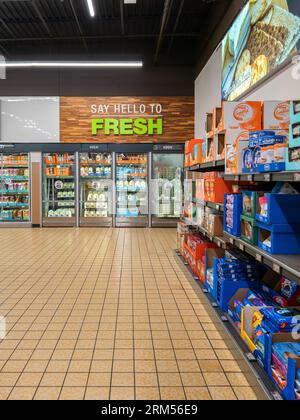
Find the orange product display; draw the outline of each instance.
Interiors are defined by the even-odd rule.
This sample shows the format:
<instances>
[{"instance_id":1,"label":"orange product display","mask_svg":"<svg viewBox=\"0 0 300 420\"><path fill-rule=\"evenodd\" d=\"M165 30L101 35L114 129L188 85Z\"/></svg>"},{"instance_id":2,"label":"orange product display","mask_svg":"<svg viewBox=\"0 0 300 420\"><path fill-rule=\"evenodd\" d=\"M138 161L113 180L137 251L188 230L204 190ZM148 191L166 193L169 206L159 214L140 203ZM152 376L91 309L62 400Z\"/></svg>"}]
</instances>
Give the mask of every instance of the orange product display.
<instances>
[{"instance_id":1,"label":"orange product display","mask_svg":"<svg viewBox=\"0 0 300 420\"><path fill-rule=\"evenodd\" d=\"M49 165L70 164L74 163L73 160L70 160L70 155L67 153L60 154L56 153L52 153L54 154L49 154L45 156L44 161L46 165Z\"/></svg>"},{"instance_id":2,"label":"orange product display","mask_svg":"<svg viewBox=\"0 0 300 420\"><path fill-rule=\"evenodd\" d=\"M224 194L228 194L232 192L232 187L234 183L230 181L225 181L219 172L211 172L209 173L205 173L203 177L204 185L204 201L208 201L216 203L224 203Z\"/></svg>"},{"instance_id":3,"label":"orange product display","mask_svg":"<svg viewBox=\"0 0 300 420\"><path fill-rule=\"evenodd\" d=\"M290 107L291 101L265 101L263 104L263 126L264 130L289 130L290 122Z\"/></svg>"},{"instance_id":4,"label":"orange product display","mask_svg":"<svg viewBox=\"0 0 300 420\"><path fill-rule=\"evenodd\" d=\"M202 139L194 139L187 141L185 144L185 167L189 167L194 165L203 163L204 159L203 152L203 146L204 140Z\"/></svg>"},{"instance_id":5,"label":"orange product display","mask_svg":"<svg viewBox=\"0 0 300 420\"><path fill-rule=\"evenodd\" d=\"M196 235L192 234L185 235L183 255L185 259L189 265L196 276L200 279L202 283L204 283L205 273L205 253L206 249L214 249L218 247L214 244L206 242L200 237Z\"/></svg>"},{"instance_id":6,"label":"orange product display","mask_svg":"<svg viewBox=\"0 0 300 420\"><path fill-rule=\"evenodd\" d=\"M255 102L223 102L222 107L222 119L223 125L222 129L229 130L239 130L258 131L262 129L262 102L257 101Z\"/></svg>"},{"instance_id":7,"label":"orange product display","mask_svg":"<svg viewBox=\"0 0 300 420\"><path fill-rule=\"evenodd\" d=\"M65 177L71 176L71 171L70 167L60 167L59 165L57 166L51 167L47 167L45 172L47 177L56 177L67 176Z\"/></svg>"}]
</instances>

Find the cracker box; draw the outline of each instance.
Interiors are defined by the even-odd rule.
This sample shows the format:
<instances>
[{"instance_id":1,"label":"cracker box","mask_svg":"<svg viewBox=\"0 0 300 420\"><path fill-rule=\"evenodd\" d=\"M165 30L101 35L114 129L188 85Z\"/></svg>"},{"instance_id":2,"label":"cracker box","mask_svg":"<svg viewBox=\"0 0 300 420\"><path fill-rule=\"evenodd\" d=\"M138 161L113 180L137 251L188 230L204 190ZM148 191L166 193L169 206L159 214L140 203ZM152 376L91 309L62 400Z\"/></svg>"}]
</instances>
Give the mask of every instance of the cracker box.
<instances>
[{"instance_id":1,"label":"cracker box","mask_svg":"<svg viewBox=\"0 0 300 420\"><path fill-rule=\"evenodd\" d=\"M243 170L243 158L245 150L248 148L249 139L249 135L248 131L234 130L227 130L225 138L226 150L225 166L225 170L227 174L241 174Z\"/></svg>"},{"instance_id":2,"label":"cracker box","mask_svg":"<svg viewBox=\"0 0 300 420\"><path fill-rule=\"evenodd\" d=\"M278 101L265 101L263 105L263 122L264 130L288 130L290 123L290 101L284 101L286 102Z\"/></svg>"},{"instance_id":3,"label":"cracker box","mask_svg":"<svg viewBox=\"0 0 300 420\"><path fill-rule=\"evenodd\" d=\"M262 103L257 101L255 102L223 102L222 109L222 119L224 127L223 128L227 130L239 130L258 131L262 129Z\"/></svg>"}]
</instances>

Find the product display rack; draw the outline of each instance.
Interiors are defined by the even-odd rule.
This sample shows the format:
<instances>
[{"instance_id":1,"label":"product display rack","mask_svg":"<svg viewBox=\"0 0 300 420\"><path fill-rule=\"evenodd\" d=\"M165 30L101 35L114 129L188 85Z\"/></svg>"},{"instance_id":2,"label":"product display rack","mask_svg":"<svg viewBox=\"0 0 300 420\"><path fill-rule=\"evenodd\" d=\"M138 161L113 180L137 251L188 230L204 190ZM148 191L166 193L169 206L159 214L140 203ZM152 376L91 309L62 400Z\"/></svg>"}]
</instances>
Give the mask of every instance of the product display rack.
<instances>
[{"instance_id":1,"label":"product display rack","mask_svg":"<svg viewBox=\"0 0 300 420\"><path fill-rule=\"evenodd\" d=\"M216 171L220 171L225 169L225 160L219 160L217 161L204 163L202 164L198 164L184 169L188 172L205 172Z\"/></svg>"},{"instance_id":2,"label":"product display rack","mask_svg":"<svg viewBox=\"0 0 300 420\"><path fill-rule=\"evenodd\" d=\"M76 162L75 153L43 153L43 226L48 227L72 227L76 225Z\"/></svg>"},{"instance_id":3,"label":"product display rack","mask_svg":"<svg viewBox=\"0 0 300 420\"><path fill-rule=\"evenodd\" d=\"M28 153L0 153L0 226L4 227L21 226L30 225L31 216L30 207L31 209L30 196L30 161Z\"/></svg>"},{"instance_id":4,"label":"product display rack","mask_svg":"<svg viewBox=\"0 0 300 420\"><path fill-rule=\"evenodd\" d=\"M148 204L149 200L148 181L149 168L148 159L148 154L144 153L116 153L116 187L116 222L115 220L116 227L147 227L149 224L149 209Z\"/></svg>"},{"instance_id":5,"label":"product display rack","mask_svg":"<svg viewBox=\"0 0 300 420\"><path fill-rule=\"evenodd\" d=\"M199 280L195 275L181 254L179 250L176 250L176 254L179 258L182 263L188 270L196 282L198 286L203 292L207 300L208 300L217 316L223 324L226 330L230 335L235 342L245 361L248 365L257 378L261 386L270 400L281 400L283 399L270 379L265 371L258 362L249 351L247 346L240 336L236 328L232 323L228 315L222 311Z\"/></svg>"},{"instance_id":6,"label":"product display rack","mask_svg":"<svg viewBox=\"0 0 300 420\"><path fill-rule=\"evenodd\" d=\"M89 227L93 226L106 227L111 227L113 223L113 202L112 198L113 194L113 186L112 182L113 176L113 157L111 153L80 153L79 157L80 185L80 191L79 196L80 198L79 225Z\"/></svg>"}]
</instances>

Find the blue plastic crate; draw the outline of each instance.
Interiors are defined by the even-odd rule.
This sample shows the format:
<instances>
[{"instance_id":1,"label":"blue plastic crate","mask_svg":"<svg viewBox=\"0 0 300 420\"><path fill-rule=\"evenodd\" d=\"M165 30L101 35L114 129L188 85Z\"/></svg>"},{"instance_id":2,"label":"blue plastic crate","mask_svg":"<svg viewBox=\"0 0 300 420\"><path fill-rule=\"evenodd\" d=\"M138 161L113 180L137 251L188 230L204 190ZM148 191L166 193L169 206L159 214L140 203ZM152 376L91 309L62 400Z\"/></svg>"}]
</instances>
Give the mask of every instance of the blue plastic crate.
<instances>
[{"instance_id":1,"label":"blue plastic crate","mask_svg":"<svg viewBox=\"0 0 300 420\"><path fill-rule=\"evenodd\" d=\"M243 209L243 198L242 194L225 194L224 197L224 231L236 237L240 237L241 235L241 223L240 221ZM233 205L232 225L229 225L229 223L227 223L227 218L229 210L227 208L227 200L229 196L233 196L233 200L232 207Z\"/></svg>"},{"instance_id":2,"label":"blue plastic crate","mask_svg":"<svg viewBox=\"0 0 300 420\"><path fill-rule=\"evenodd\" d=\"M296 224L300 223L299 215L300 205L300 195L275 194L267 193L263 196L266 196L268 200L268 205L267 214L264 216L260 214L260 203L258 197L257 204L256 221L271 225L276 224L283 225Z\"/></svg>"},{"instance_id":3,"label":"blue plastic crate","mask_svg":"<svg viewBox=\"0 0 300 420\"><path fill-rule=\"evenodd\" d=\"M270 254L295 255L300 254L300 224L289 225L285 224L279 224L269 225L264 223L258 222L258 226L259 230L258 235L258 247L263 250ZM266 243L267 239L269 243Z\"/></svg>"}]
</instances>

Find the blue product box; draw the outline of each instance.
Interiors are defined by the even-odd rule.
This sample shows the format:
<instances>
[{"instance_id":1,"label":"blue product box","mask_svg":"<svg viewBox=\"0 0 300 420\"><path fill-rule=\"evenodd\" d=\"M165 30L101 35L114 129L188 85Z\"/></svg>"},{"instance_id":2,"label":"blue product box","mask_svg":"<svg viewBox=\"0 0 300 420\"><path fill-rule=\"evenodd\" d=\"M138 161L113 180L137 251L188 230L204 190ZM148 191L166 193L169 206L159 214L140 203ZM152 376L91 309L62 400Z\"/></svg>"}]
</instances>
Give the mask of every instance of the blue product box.
<instances>
[{"instance_id":1,"label":"blue product box","mask_svg":"<svg viewBox=\"0 0 300 420\"><path fill-rule=\"evenodd\" d=\"M260 201L258 198L257 203L256 220L263 223L268 224L277 224L281 225L298 224L300 223L299 215L300 203L300 195L277 194L271 193L267 193L263 196L267 198L267 209L266 214L262 215L262 211Z\"/></svg>"},{"instance_id":2,"label":"blue product box","mask_svg":"<svg viewBox=\"0 0 300 420\"><path fill-rule=\"evenodd\" d=\"M243 204L243 199L242 194L224 194L224 231L236 237L241 237L241 224L240 219L242 214Z\"/></svg>"},{"instance_id":3,"label":"blue product box","mask_svg":"<svg viewBox=\"0 0 300 420\"><path fill-rule=\"evenodd\" d=\"M300 224L291 225L279 224L270 225L258 222L259 234L258 247L263 250L270 254L295 255L300 254Z\"/></svg>"}]
</instances>

